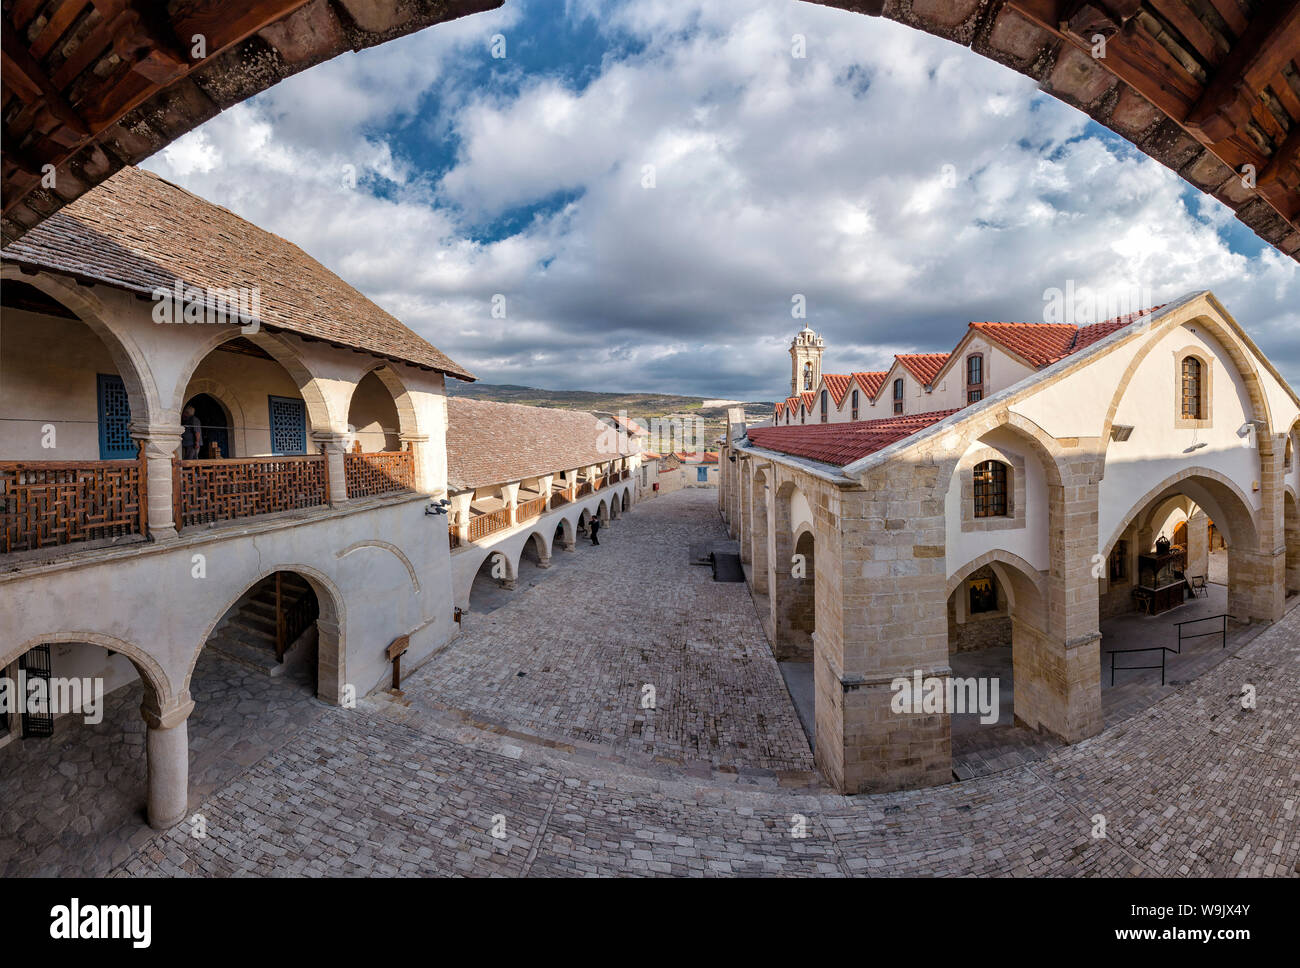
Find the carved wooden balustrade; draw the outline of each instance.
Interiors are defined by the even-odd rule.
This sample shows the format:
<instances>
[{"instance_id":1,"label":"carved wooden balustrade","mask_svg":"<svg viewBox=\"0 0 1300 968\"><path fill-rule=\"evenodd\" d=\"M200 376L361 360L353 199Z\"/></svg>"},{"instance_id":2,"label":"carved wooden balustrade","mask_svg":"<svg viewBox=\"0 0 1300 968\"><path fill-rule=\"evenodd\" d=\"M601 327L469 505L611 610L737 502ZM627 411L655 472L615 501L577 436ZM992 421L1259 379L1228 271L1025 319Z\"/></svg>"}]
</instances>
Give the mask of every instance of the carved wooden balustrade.
<instances>
[{"instance_id":1,"label":"carved wooden balustrade","mask_svg":"<svg viewBox=\"0 0 1300 968\"><path fill-rule=\"evenodd\" d=\"M575 499L590 495L593 491L592 481L585 481L578 484L575 494Z\"/></svg>"},{"instance_id":2,"label":"carved wooden balustrade","mask_svg":"<svg viewBox=\"0 0 1300 968\"><path fill-rule=\"evenodd\" d=\"M406 490L415 490L415 474L414 455L410 449L401 451L364 453L356 451L344 455L345 480L348 498L366 497Z\"/></svg>"},{"instance_id":3,"label":"carved wooden balustrade","mask_svg":"<svg viewBox=\"0 0 1300 968\"><path fill-rule=\"evenodd\" d=\"M593 490L598 490L605 486L606 480L605 476L595 477L592 483L593 487Z\"/></svg>"},{"instance_id":4,"label":"carved wooden balustrade","mask_svg":"<svg viewBox=\"0 0 1300 968\"><path fill-rule=\"evenodd\" d=\"M173 460L174 511L178 526L183 527L328 504L329 496L325 455L306 455L212 460Z\"/></svg>"},{"instance_id":5,"label":"carved wooden balustrade","mask_svg":"<svg viewBox=\"0 0 1300 968\"><path fill-rule=\"evenodd\" d=\"M556 508L571 503L574 499L574 489L572 487L553 491L551 497L551 507Z\"/></svg>"},{"instance_id":6,"label":"carved wooden balustrade","mask_svg":"<svg viewBox=\"0 0 1300 968\"><path fill-rule=\"evenodd\" d=\"M0 462L0 552L9 553L80 542L147 534L147 503L145 461L139 459L104 461L34 461Z\"/></svg>"},{"instance_id":7,"label":"carved wooden balustrade","mask_svg":"<svg viewBox=\"0 0 1300 968\"><path fill-rule=\"evenodd\" d=\"M495 511L471 517L469 523L469 541L477 541L490 534L511 527L510 507L505 507Z\"/></svg>"},{"instance_id":8,"label":"carved wooden balustrade","mask_svg":"<svg viewBox=\"0 0 1300 968\"><path fill-rule=\"evenodd\" d=\"M516 516L516 521L521 522L538 516L544 513L546 510L547 501L545 497L540 497L517 505Z\"/></svg>"}]
</instances>

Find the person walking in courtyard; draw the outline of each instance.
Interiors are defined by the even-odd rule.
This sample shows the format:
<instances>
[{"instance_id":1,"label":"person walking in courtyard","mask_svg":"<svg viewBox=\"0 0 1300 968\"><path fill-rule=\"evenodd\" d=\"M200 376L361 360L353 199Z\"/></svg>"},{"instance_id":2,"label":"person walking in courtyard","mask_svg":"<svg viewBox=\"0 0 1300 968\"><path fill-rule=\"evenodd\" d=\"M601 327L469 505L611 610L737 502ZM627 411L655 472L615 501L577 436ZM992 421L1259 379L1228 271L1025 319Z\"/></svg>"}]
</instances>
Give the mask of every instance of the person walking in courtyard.
<instances>
[{"instance_id":1,"label":"person walking in courtyard","mask_svg":"<svg viewBox=\"0 0 1300 968\"><path fill-rule=\"evenodd\" d=\"M182 449L183 459L188 460L198 459L202 442L201 425L192 406L186 406L183 411L182 418L183 433L182 440Z\"/></svg>"},{"instance_id":2,"label":"person walking in courtyard","mask_svg":"<svg viewBox=\"0 0 1300 968\"><path fill-rule=\"evenodd\" d=\"M590 520L590 529L592 544L595 545L599 545L598 537L598 533L601 523L599 517L593 515Z\"/></svg>"}]
</instances>

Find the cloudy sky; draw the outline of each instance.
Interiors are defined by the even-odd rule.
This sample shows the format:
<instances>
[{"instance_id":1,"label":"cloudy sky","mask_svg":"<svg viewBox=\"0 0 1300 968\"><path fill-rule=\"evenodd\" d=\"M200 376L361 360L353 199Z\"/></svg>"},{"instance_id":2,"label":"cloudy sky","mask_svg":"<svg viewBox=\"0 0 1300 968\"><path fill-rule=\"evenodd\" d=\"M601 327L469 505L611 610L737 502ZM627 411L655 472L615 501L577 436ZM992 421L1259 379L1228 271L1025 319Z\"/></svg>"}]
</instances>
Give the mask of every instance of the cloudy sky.
<instances>
[{"instance_id":1,"label":"cloudy sky","mask_svg":"<svg viewBox=\"0 0 1300 968\"><path fill-rule=\"evenodd\" d=\"M675 392L736 399L774 400L788 391L792 297L805 297L808 323L827 338L827 371L885 368L895 352L951 350L970 320L1044 321L1044 291L1067 287L1119 299L1136 290L1159 302L1193 289L1211 288L1295 386L1300 386L1300 266L1262 243L1225 208L1019 75L958 46L895 24L792 0L509 1L504 9L463 19L318 66L219 116L148 161L144 166L294 242L486 381L563 389ZM806 57L794 57L794 35L802 35ZM497 35L504 39L504 57L492 56Z\"/></svg>"}]
</instances>

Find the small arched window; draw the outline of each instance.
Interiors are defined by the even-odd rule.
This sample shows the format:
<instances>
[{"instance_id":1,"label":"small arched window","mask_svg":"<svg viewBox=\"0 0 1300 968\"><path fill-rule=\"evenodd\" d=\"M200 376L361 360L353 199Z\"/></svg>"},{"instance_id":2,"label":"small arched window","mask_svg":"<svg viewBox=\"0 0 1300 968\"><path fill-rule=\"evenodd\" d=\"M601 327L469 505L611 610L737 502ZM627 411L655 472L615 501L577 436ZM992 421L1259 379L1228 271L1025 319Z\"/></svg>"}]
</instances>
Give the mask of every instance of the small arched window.
<instances>
[{"instance_id":1,"label":"small arched window","mask_svg":"<svg viewBox=\"0 0 1300 968\"><path fill-rule=\"evenodd\" d=\"M805 363L804 369L803 388L805 391L813 389L812 384L812 373L813 369L811 363Z\"/></svg>"},{"instance_id":2,"label":"small arched window","mask_svg":"<svg viewBox=\"0 0 1300 968\"><path fill-rule=\"evenodd\" d=\"M828 416L828 394L827 390L823 389L820 395L820 416L821 422L827 422Z\"/></svg>"},{"instance_id":3,"label":"small arched window","mask_svg":"<svg viewBox=\"0 0 1300 968\"><path fill-rule=\"evenodd\" d=\"M1284 465L1285 469L1290 470L1293 464L1293 439L1289 436L1286 441L1284 453Z\"/></svg>"},{"instance_id":4,"label":"small arched window","mask_svg":"<svg viewBox=\"0 0 1300 968\"><path fill-rule=\"evenodd\" d=\"M894 381L893 388L893 414L902 414L904 407L904 381L901 377Z\"/></svg>"},{"instance_id":5,"label":"small arched window","mask_svg":"<svg viewBox=\"0 0 1300 968\"><path fill-rule=\"evenodd\" d=\"M1000 461L990 460L981 463L974 468L974 515L977 518L1008 516L1008 466Z\"/></svg>"},{"instance_id":6,"label":"small arched window","mask_svg":"<svg viewBox=\"0 0 1300 968\"><path fill-rule=\"evenodd\" d=\"M1189 356L1183 359L1181 367L1181 414L1184 419L1203 420L1203 367L1201 361L1194 357Z\"/></svg>"},{"instance_id":7,"label":"small arched window","mask_svg":"<svg viewBox=\"0 0 1300 968\"><path fill-rule=\"evenodd\" d=\"M851 419L855 421L859 419L859 391L856 389L852 391L851 406Z\"/></svg>"}]
</instances>

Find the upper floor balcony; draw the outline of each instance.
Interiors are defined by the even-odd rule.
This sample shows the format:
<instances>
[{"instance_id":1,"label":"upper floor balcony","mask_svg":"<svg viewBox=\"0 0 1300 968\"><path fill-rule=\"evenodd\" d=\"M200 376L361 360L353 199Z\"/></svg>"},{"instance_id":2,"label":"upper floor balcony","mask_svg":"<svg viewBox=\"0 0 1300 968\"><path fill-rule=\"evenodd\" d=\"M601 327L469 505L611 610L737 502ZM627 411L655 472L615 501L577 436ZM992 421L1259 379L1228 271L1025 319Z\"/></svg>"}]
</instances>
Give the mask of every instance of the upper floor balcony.
<instances>
[{"instance_id":1,"label":"upper floor balcony","mask_svg":"<svg viewBox=\"0 0 1300 968\"><path fill-rule=\"evenodd\" d=\"M345 506L356 501L445 491L445 469L440 446L445 409L442 373L282 331L232 325L163 325L151 318L154 303L110 287L79 285L51 273L22 274L7 264L3 284L3 354L0 358L0 568L15 568L30 560L238 525L248 519Z\"/></svg>"}]
</instances>

